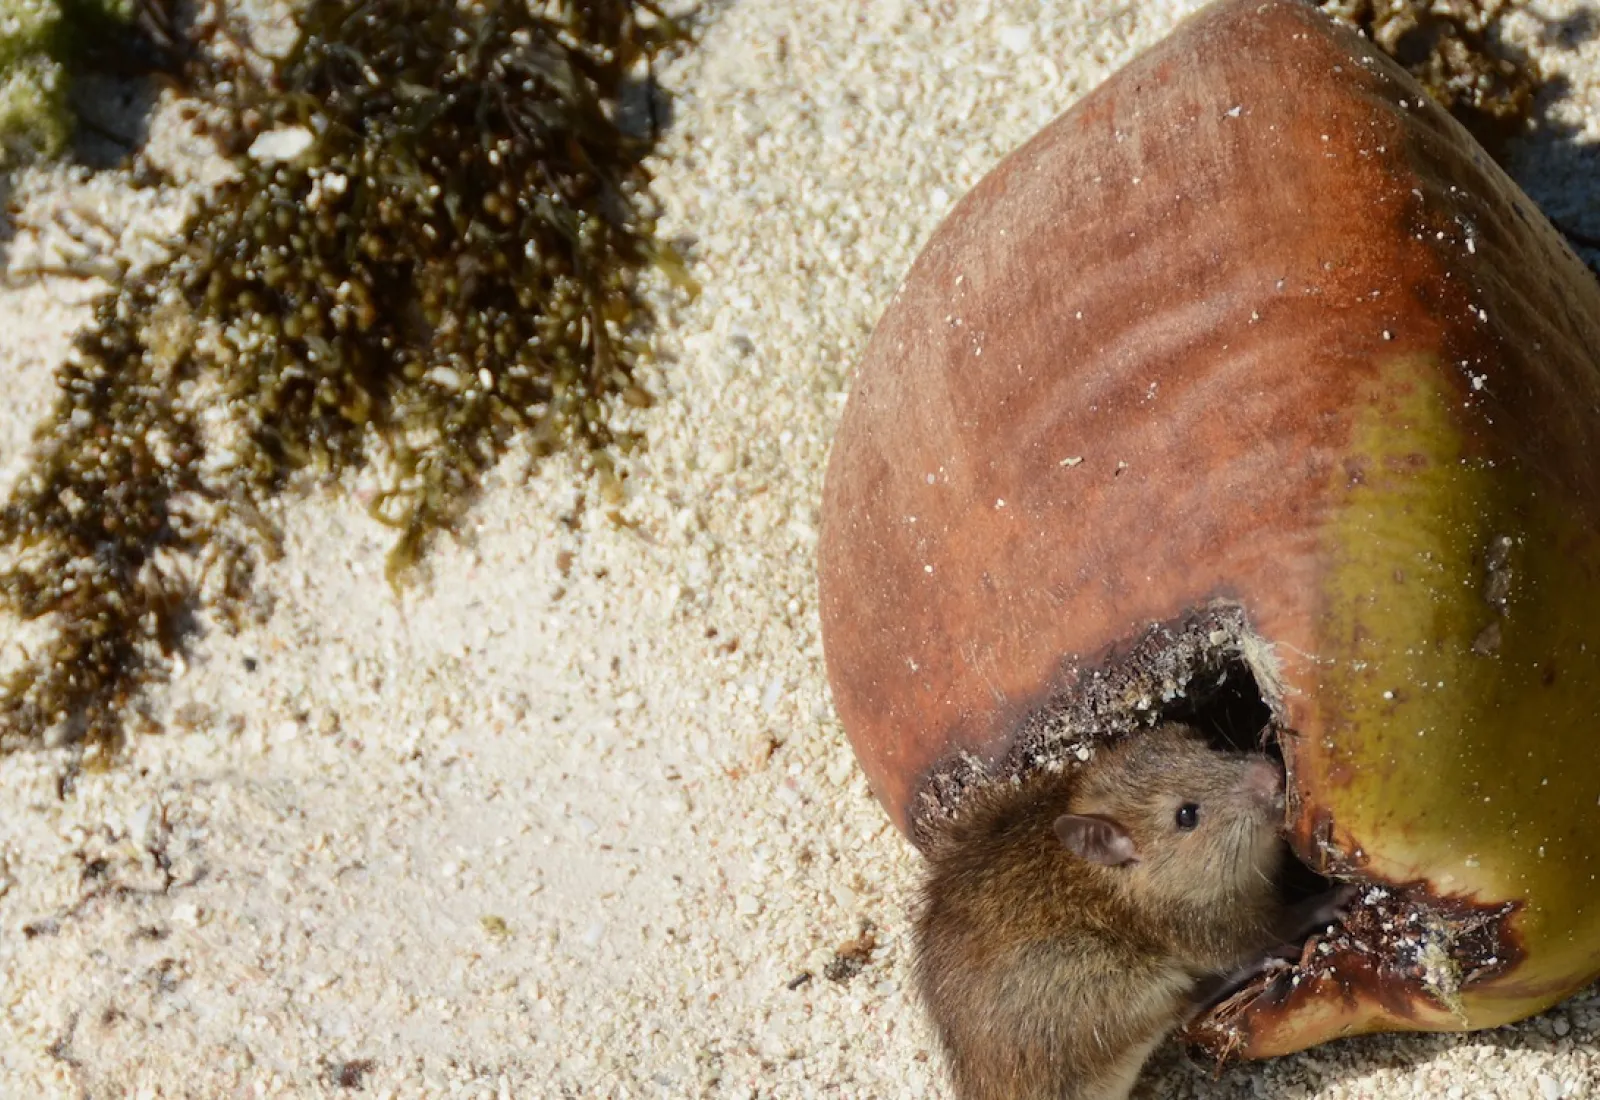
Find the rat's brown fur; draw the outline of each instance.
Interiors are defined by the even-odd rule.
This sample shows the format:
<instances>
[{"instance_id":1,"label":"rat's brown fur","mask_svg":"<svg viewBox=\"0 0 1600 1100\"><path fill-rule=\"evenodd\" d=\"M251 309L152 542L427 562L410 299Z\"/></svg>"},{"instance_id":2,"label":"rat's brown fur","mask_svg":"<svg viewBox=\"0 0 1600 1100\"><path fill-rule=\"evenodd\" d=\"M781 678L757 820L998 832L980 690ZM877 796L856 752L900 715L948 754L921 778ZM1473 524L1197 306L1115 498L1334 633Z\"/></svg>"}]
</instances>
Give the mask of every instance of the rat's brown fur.
<instances>
[{"instance_id":1,"label":"rat's brown fur","mask_svg":"<svg viewBox=\"0 0 1600 1100\"><path fill-rule=\"evenodd\" d=\"M917 933L917 981L942 1041L961 1100L1124 1100L1152 1048L1189 1012L1198 979L1229 972L1273 943L1282 911L1273 880L1284 857L1280 779L1264 756L1214 751L1187 727L1168 725L1124 741L1071 774L1043 774L974 797L933 846ZM1111 867L1071 852L1059 832L1063 814L1099 815L1122 826L1136 860ZM1188 802L1199 806L1199 824L1185 832L1174 823L1178 808Z\"/></svg>"}]
</instances>

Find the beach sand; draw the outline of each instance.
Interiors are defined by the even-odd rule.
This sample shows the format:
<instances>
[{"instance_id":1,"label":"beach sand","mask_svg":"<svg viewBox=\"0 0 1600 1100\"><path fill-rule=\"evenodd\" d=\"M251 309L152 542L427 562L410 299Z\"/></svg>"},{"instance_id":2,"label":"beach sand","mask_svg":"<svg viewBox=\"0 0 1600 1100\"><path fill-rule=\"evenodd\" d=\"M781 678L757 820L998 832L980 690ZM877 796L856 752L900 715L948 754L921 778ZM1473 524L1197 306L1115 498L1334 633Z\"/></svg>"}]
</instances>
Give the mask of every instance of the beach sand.
<instances>
[{"instance_id":1,"label":"beach sand","mask_svg":"<svg viewBox=\"0 0 1600 1100\"><path fill-rule=\"evenodd\" d=\"M122 761L60 790L68 759L57 749L0 759L0 1096L385 1096L667 1097L946 1096L937 1052L908 985L908 924L918 860L870 795L830 706L819 644L814 569L820 487L831 434L873 321L947 207L1000 158L1196 6L1157 0L1108 11L1101 3L736 0L704 9L700 43L661 73L678 98L656 170L666 221L705 290L692 302L661 286L655 359L642 376L657 405L630 414L649 446L627 463L626 499L615 518L568 460L503 462L459 538L440 540L419 583L397 596L383 579L390 534L365 516L360 483L312 490L284 505L285 555L259 575L259 619L235 635L211 627L151 707L164 733L136 738ZM1356 1039L1221 1076L1163 1049L1137 1095L1145 1098L1574 1097L1600 1094L1600 992L1593 991L1540 1018L1483 1035ZM1567 226L1600 236L1600 46L1577 4L1550 1L1514 28L1561 85L1544 106L1548 126L1517 149L1513 166L1530 193ZM56 277L0 289L1 461L9 484L93 285ZM171 203L134 202L117 181L76 181L56 172L18 182L24 211L67 200L100 205L126 251L173 219ZM20 232L9 253L16 265L35 244Z\"/></svg>"}]
</instances>

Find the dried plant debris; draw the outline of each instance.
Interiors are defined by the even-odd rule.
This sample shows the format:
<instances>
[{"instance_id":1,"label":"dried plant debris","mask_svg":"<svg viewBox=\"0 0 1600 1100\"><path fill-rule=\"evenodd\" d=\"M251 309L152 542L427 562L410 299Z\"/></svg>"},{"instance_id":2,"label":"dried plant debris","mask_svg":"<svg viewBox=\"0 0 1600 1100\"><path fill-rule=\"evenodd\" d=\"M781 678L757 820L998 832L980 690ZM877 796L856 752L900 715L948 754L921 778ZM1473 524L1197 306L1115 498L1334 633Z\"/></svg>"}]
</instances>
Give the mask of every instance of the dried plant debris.
<instances>
[{"instance_id":1,"label":"dried plant debris","mask_svg":"<svg viewBox=\"0 0 1600 1100\"><path fill-rule=\"evenodd\" d=\"M1415 76L1431 95L1492 148L1517 131L1529 118L1539 78L1528 59L1510 51L1501 42L1499 26L1518 5L1516 0L1323 0L1318 6L1335 18L1358 29Z\"/></svg>"},{"instance_id":2,"label":"dried plant debris","mask_svg":"<svg viewBox=\"0 0 1600 1100\"><path fill-rule=\"evenodd\" d=\"M870 920L863 920L858 935L840 945L824 968L824 977L835 983L842 984L856 976L871 960L871 954L878 945L875 926Z\"/></svg>"},{"instance_id":3,"label":"dried plant debris","mask_svg":"<svg viewBox=\"0 0 1600 1100\"><path fill-rule=\"evenodd\" d=\"M367 1077L375 1071L376 1063L370 1059L356 1059L338 1062L325 1062L323 1078L326 1084L340 1089L351 1090L362 1090L365 1086Z\"/></svg>"},{"instance_id":4,"label":"dried plant debris","mask_svg":"<svg viewBox=\"0 0 1600 1100\"><path fill-rule=\"evenodd\" d=\"M206 59L188 61L190 84L212 112L240 173L200 206L177 256L104 299L60 375L57 405L37 434L33 462L0 515L0 606L42 624L49 639L0 682L0 747L51 739L114 744L140 687L163 674L204 604L225 623L243 612L253 570L272 546L264 508L299 473L328 477L359 466L379 471L384 486L370 508L397 532L390 577L412 564L428 535L458 520L488 468L519 438L540 454L574 443L606 471L610 449L632 445L608 427L608 403L648 404L630 376L645 316L636 280L652 263L690 287L671 254L655 242L643 160L650 144L613 123L614 105L677 31L642 0L572 0L531 10L524 0L313 0L302 11L299 44L275 63L219 49L246 36L209 34Z\"/></svg>"}]
</instances>

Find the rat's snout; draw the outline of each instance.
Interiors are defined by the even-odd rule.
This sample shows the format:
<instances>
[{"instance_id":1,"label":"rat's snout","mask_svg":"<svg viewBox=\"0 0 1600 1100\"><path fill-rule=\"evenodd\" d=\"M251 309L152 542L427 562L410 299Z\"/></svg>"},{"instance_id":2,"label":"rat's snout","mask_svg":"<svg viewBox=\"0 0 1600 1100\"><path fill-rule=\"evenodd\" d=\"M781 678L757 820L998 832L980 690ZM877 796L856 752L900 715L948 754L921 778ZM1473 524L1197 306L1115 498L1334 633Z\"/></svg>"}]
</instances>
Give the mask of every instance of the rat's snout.
<instances>
[{"instance_id":1,"label":"rat's snout","mask_svg":"<svg viewBox=\"0 0 1600 1100\"><path fill-rule=\"evenodd\" d=\"M1284 778L1281 768L1272 760L1258 759L1247 762L1241 781L1241 789L1256 803L1275 812L1281 812L1284 804Z\"/></svg>"}]
</instances>

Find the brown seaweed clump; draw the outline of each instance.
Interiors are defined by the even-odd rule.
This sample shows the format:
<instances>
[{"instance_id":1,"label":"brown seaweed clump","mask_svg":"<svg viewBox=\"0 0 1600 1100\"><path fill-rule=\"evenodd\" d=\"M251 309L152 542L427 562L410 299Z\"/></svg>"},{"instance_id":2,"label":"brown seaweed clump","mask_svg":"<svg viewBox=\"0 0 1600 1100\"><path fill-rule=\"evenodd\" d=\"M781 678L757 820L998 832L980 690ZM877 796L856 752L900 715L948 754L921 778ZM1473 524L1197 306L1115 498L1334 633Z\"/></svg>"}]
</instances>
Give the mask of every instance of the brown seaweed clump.
<instances>
[{"instance_id":1,"label":"brown seaweed clump","mask_svg":"<svg viewBox=\"0 0 1600 1100\"><path fill-rule=\"evenodd\" d=\"M108 295L58 375L59 400L37 436L34 460L0 513L0 606L41 625L47 640L0 680L0 748L53 738L114 744L141 685L160 677L205 605L224 622L241 613L255 561L272 546L262 507L301 471L324 477L377 461L385 477L372 514L398 531L390 577L414 561L430 532L450 527L471 501L483 473L519 438L539 453L577 443L604 465L603 446L628 444L607 427L607 400L649 404L630 376L644 314L635 285L641 269L655 263L688 282L654 237L643 162L651 141L627 133L614 119L642 69L678 32L643 0L576 0L531 8L522 0L314 0L302 10L299 44L271 66L240 54L191 60L188 79L234 155L240 174L201 206L172 261Z\"/></svg>"},{"instance_id":2,"label":"brown seaweed clump","mask_svg":"<svg viewBox=\"0 0 1600 1100\"><path fill-rule=\"evenodd\" d=\"M1500 42L1499 28L1506 16L1519 7L1515 0L1321 0L1318 6L1334 18L1356 28L1409 71L1428 93L1492 149L1522 126L1530 116L1539 78L1528 59L1513 55Z\"/></svg>"}]
</instances>

